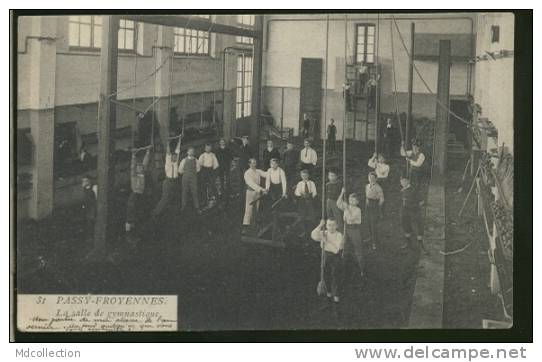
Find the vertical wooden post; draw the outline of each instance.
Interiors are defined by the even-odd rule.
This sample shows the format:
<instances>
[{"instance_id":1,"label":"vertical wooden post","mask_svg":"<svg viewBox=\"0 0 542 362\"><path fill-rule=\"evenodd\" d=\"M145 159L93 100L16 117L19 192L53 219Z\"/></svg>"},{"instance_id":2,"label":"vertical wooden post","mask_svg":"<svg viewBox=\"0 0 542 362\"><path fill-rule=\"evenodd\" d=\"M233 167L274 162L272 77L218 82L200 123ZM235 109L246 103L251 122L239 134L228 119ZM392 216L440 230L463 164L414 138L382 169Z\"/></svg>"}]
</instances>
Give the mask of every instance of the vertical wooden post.
<instances>
[{"instance_id":1,"label":"vertical wooden post","mask_svg":"<svg viewBox=\"0 0 542 362\"><path fill-rule=\"evenodd\" d=\"M408 92L407 115L405 135L405 149L410 151L411 147L411 139L412 117L412 108L413 86L414 57L415 48L414 44L415 40L415 24L413 21L411 24L411 42L409 62L408 85Z\"/></svg>"},{"instance_id":2,"label":"vertical wooden post","mask_svg":"<svg viewBox=\"0 0 542 362\"><path fill-rule=\"evenodd\" d=\"M283 134L283 128L284 110L284 87L281 87L281 113L280 120L281 138Z\"/></svg>"},{"instance_id":3,"label":"vertical wooden post","mask_svg":"<svg viewBox=\"0 0 542 362\"><path fill-rule=\"evenodd\" d=\"M117 56L118 48L118 38L119 20L118 16L103 16L102 31L102 36L100 80L100 93L98 123L97 129L98 133L97 182L98 186L97 201L97 215L95 228L94 255L101 256L105 255L106 245L111 233L109 222L110 216L109 208L111 192L114 185L114 172L115 168L113 156L115 149L114 132L116 128L116 109L113 103L116 99L118 60Z\"/></svg>"},{"instance_id":4,"label":"vertical wooden post","mask_svg":"<svg viewBox=\"0 0 542 362\"><path fill-rule=\"evenodd\" d=\"M259 36L253 38L253 73L251 114L252 112L252 121L250 129L250 137L252 144L257 145L259 144L260 121L261 107L262 70L263 39ZM255 15L255 26L254 28L260 35L263 34L263 15Z\"/></svg>"},{"instance_id":5,"label":"vertical wooden post","mask_svg":"<svg viewBox=\"0 0 542 362\"><path fill-rule=\"evenodd\" d=\"M444 177L446 172L446 162L447 140L448 131L449 107L450 76L451 58L451 40L440 40L439 45L439 56L438 79L436 117L434 144L433 167L433 175L439 177Z\"/></svg>"}]
</instances>

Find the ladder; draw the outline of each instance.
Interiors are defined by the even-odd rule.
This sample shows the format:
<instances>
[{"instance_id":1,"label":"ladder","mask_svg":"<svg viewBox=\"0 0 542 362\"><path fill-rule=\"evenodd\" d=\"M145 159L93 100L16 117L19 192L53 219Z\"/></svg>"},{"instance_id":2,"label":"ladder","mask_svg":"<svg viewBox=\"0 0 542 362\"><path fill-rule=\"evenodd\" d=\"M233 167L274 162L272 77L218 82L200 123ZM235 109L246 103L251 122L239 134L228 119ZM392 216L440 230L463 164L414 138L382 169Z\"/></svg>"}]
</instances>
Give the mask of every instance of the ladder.
<instances>
[{"instance_id":1,"label":"ladder","mask_svg":"<svg viewBox=\"0 0 542 362\"><path fill-rule=\"evenodd\" d=\"M365 81L363 84L359 72L360 64L347 64L347 80L351 85L350 89L352 94L350 107L347 111L346 118L346 138L364 142L374 141L376 137L375 114L376 110L375 107L369 107L369 103L370 97L366 85L370 78L376 81L380 69L373 65L367 65Z\"/></svg>"}]
</instances>

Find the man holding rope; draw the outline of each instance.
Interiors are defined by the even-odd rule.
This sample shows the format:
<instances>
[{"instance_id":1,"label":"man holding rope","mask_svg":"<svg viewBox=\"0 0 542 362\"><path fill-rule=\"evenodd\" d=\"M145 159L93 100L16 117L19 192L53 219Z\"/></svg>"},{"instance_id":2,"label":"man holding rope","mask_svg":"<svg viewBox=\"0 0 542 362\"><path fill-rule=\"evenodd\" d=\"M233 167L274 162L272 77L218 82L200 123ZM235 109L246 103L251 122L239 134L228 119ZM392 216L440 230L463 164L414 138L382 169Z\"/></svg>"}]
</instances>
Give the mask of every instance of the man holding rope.
<instances>
[{"instance_id":1,"label":"man holding rope","mask_svg":"<svg viewBox=\"0 0 542 362\"><path fill-rule=\"evenodd\" d=\"M263 195L267 194L267 190L261 186L262 178L267 178L267 173L257 168L257 162L255 158L251 158L249 161L249 169L244 172L244 179L246 186L246 193L245 210L243 220L243 225L242 234L246 234L250 226L254 224L255 220L255 215L258 210L259 204L258 199Z\"/></svg>"}]
</instances>

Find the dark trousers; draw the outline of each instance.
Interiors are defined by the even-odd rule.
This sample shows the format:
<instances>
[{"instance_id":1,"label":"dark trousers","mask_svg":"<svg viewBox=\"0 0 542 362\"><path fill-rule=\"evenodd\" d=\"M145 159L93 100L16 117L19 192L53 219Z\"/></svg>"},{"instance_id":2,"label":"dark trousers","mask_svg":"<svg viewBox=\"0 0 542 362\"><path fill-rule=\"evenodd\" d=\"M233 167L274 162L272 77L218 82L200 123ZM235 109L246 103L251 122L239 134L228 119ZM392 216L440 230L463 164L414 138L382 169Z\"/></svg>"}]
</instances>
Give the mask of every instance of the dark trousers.
<instances>
[{"instance_id":1,"label":"dark trousers","mask_svg":"<svg viewBox=\"0 0 542 362\"><path fill-rule=\"evenodd\" d=\"M334 153L336 152L336 137L328 137L327 142L328 151Z\"/></svg>"},{"instance_id":2,"label":"dark trousers","mask_svg":"<svg viewBox=\"0 0 542 362\"><path fill-rule=\"evenodd\" d=\"M288 193L289 195L293 194L293 190L295 185L296 185L296 182L299 178L298 172L295 165L291 166L290 164L290 166L286 166L285 171L287 182L288 189Z\"/></svg>"},{"instance_id":3,"label":"dark trousers","mask_svg":"<svg viewBox=\"0 0 542 362\"><path fill-rule=\"evenodd\" d=\"M337 204L337 200L327 199L326 202L326 212L327 218L332 218L336 221L337 227L338 230L342 232L343 230L343 212L338 208Z\"/></svg>"},{"instance_id":4,"label":"dark trousers","mask_svg":"<svg viewBox=\"0 0 542 362\"><path fill-rule=\"evenodd\" d=\"M184 210L189 197L191 195L194 208L199 209L198 187L197 180L197 176L190 174L185 174L182 178L182 204L181 209Z\"/></svg>"},{"instance_id":5,"label":"dark trousers","mask_svg":"<svg viewBox=\"0 0 542 362\"><path fill-rule=\"evenodd\" d=\"M411 235L413 232L413 226L416 228L417 236L423 236L423 223L421 215L421 210L419 207L411 208L407 208L403 207L401 210L401 224L405 235Z\"/></svg>"},{"instance_id":6,"label":"dark trousers","mask_svg":"<svg viewBox=\"0 0 542 362\"><path fill-rule=\"evenodd\" d=\"M153 211L153 216L156 217L160 216L166 209L169 205L173 208L179 208L179 200L180 192L178 178L170 178L166 177L163 181L162 186L162 192L160 200L156 206Z\"/></svg>"},{"instance_id":7,"label":"dark trousers","mask_svg":"<svg viewBox=\"0 0 542 362\"><path fill-rule=\"evenodd\" d=\"M369 231L371 235L373 245L378 245L378 227L377 227L379 215L379 200L369 199L367 206L367 215L368 221Z\"/></svg>"},{"instance_id":8,"label":"dark trousers","mask_svg":"<svg viewBox=\"0 0 542 362\"><path fill-rule=\"evenodd\" d=\"M311 197L303 198L305 197L299 197L297 201L298 213L304 228L305 235L309 235L314 226L316 218L316 212L314 199Z\"/></svg>"},{"instance_id":9,"label":"dark trousers","mask_svg":"<svg viewBox=\"0 0 542 362\"><path fill-rule=\"evenodd\" d=\"M353 225L346 224L346 234L344 254L345 254L345 258L354 258L362 273L364 270L364 261L362 248L361 225L357 224L351 224Z\"/></svg>"},{"instance_id":10,"label":"dark trousers","mask_svg":"<svg viewBox=\"0 0 542 362\"><path fill-rule=\"evenodd\" d=\"M410 177L411 185L414 187L419 189L420 184L422 180L422 173L420 169L415 167L410 166Z\"/></svg>"},{"instance_id":11,"label":"dark trousers","mask_svg":"<svg viewBox=\"0 0 542 362\"><path fill-rule=\"evenodd\" d=\"M87 215L85 224L84 235L87 240L92 240L94 239L95 221L96 219L94 215Z\"/></svg>"},{"instance_id":12,"label":"dark trousers","mask_svg":"<svg viewBox=\"0 0 542 362\"><path fill-rule=\"evenodd\" d=\"M339 288L339 279L341 271L342 261L340 255L325 251L324 279L331 292L333 296L338 296Z\"/></svg>"},{"instance_id":13,"label":"dark trousers","mask_svg":"<svg viewBox=\"0 0 542 362\"><path fill-rule=\"evenodd\" d=\"M143 194L132 192L129 197L127 202L126 217L126 222L133 225L137 224L141 221L143 214L143 207L144 205Z\"/></svg>"},{"instance_id":14,"label":"dark trousers","mask_svg":"<svg viewBox=\"0 0 542 362\"><path fill-rule=\"evenodd\" d=\"M218 171L218 176L220 184L220 193L225 195L228 190L229 192L230 184L230 172L229 168L225 167L220 167L216 170Z\"/></svg>"},{"instance_id":15,"label":"dark trousers","mask_svg":"<svg viewBox=\"0 0 542 362\"><path fill-rule=\"evenodd\" d=\"M200 173L201 181L200 196L200 200L207 204L208 199L215 195L215 173L212 167L201 167Z\"/></svg>"}]
</instances>

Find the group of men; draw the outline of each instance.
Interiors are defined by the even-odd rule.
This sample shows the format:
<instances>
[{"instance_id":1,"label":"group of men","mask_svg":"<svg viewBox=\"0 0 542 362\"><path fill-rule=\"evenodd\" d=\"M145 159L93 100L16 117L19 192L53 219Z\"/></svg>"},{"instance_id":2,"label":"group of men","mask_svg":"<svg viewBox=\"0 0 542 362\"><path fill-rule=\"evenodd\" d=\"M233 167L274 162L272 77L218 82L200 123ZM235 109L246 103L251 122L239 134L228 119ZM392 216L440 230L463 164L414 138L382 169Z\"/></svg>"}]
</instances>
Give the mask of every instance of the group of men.
<instances>
[{"instance_id":1,"label":"group of men","mask_svg":"<svg viewBox=\"0 0 542 362\"><path fill-rule=\"evenodd\" d=\"M137 244L141 224L146 210L151 210L151 217L158 219L170 206L181 205L182 212L190 203L198 214L202 212L202 202L204 207L231 187L230 172L234 157L238 157L242 183L246 186L242 232L246 233L255 223L255 216L260 207L260 200L264 200L268 211L272 211L283 199L290 198L295 199L303 228L300 236L308 237L317 218L315 201L318 194L318 187L312 179L315 175L318 156L309 139L305 139L302 150L295 150L293 141L288 140L285 151L281 153L275 146L272 140L268 140L260 161L258 149L250 144L248 137L244 136L240 147L234 152L223 138L219 140L218 147L214 151L211 144L206 144L203 152L197 158L193 147L188 148L186 155L182 160L180 156L181 139L177 138L177 143L167 144L164 165L165 177L162 183L161 198L153 209L146 208L148 189L146 180L150 161L151 147L132 151L130 171L130 194L127 202L125 225L126 238L131 245ZM407 158L410 165L410 177L401 178L402 194L401 218L407 246L413 232L413 225L417 228L417 237L421 246L421 223L416 186L420 183L421 171L425 158L417 143L413 143L412 150L407 150L401 145L401 155ZM388 179L390 168L383 156L375 154L368 160L368 166L375 170L369 173L365 193L365 216L371 237L373 250L378 248L378 221L381 216L386 194L389 188ZM341 231L345 212L337 206L339 196L344 199L338 179L338 170L327 170L327 177L325 201L327 218L335 220ZM83 188L85 195L84 205L89 233L93 228L96 211L95 201L97 191L89 177L83 177ZM336 129L332 121L327 130L331 152L335 151Z\"/></svg>"},{"instance_id":2,"label":"group of men","mask_svg":"<svg viewBox=\"0 0 542 362\"><path fill-rule=\"evenodd\" d=\"M250 158L242 167L246 187L245 206L242 229L245 234L256 221L254 216L260 207L260 200L269 201L263 211L268 212L282 199L291 197L296 201L299 217L304 230L299 236L308 236L317 218L315 201L318 194L318 188L311 178L315 176L315 168L318 158L317 152L312 148L309 140L305 140L303 149L295 151L293 142L288 141L286 150L282 154L274 146L272 141L267 141L267 146L263 153L261 167L256 158ZM408 160L409 167L408 174L401 178L401 222L405 237L403 248L412 245L411 238L415 227L419 244L423 249L422 236L423 232L422 228L418 187L421 182L421 177L425 156L421 151L419 142L414 142L412 150L407 150L401 145L400 154ZM365 187L365 217L369 230L372 249L376 250L379 244L378 229L378 220L381 218L386 194L390 188L388 179L390 168L382 154L375 154L368 161L369 168L374 169L368 175L368 182ZM329 169L327 173L325 212L326 217L334 220L341 231L345 213L337 205L339 196L344 197L341 193L342 184L338 180L338 170ZM328 134L334 137L336 132L328 128ZM354 197L361 201L359 195Z\"/></svg>"}]
</instances>

